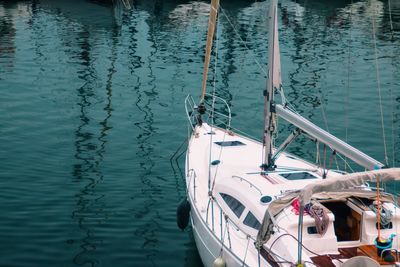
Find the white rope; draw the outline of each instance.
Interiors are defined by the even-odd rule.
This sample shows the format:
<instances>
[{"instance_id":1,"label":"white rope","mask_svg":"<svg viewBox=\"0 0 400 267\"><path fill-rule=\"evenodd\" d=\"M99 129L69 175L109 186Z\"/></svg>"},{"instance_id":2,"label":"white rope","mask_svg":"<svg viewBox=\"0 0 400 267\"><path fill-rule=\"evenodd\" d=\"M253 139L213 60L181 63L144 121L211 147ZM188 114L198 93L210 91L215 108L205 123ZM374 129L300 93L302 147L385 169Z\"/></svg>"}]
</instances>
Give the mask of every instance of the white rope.
<instances>
[{"instance_id":1,"label":"white rope","mask_svg":"<svg viewBox=\"0 0 400 267\"><path fill-rule=\"evenodd\" d=\"M386 140L384 122L384 118L382 100L381 91L380 74L378 60L378 54L376 37L375 20L375 16L372 16L372 20L373 38L375 57L376 70L377 84L378 94L379 98L380 112L381 121L382 133L384 149L385 161L386 165L388 165L388 161L387 150Z\"/></svg>"}]
</instances>

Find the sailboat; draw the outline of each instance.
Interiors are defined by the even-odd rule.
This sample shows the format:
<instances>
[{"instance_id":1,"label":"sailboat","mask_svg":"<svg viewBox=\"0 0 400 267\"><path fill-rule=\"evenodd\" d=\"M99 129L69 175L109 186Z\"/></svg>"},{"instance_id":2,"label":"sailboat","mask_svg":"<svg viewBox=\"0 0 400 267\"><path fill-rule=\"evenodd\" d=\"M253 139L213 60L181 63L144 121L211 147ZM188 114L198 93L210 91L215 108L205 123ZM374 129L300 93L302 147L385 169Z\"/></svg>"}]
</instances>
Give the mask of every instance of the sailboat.
<instances>
[{"instance_id":1,"label":"sailboat","mask_svg":"<svg viewBox=\"0 0 400 267\"><path fill-rule=\"evenodd\" d=\"M206 94L206 84L214 35L218 17L219 0L212 0L211 4L201 96L197 103L190 94L185 100L186 115L189 121L189 138L186 156L185 176L187 191L187 202L178 209L178 217L188 217L189 211L194 238L204 266L382 266L400 266L398 260L400 217L396 197L380 189L382 182L400 180L400 169L390 168L327 132L301 116L289 106L283 96L279 104L275 96L282 93L281 70L277 18L277 0L270 0L269 16L268 71L267 85L264 91L264 134L262 143L232 130L230 108L227 102L213 94ZM333 156L341 155L366 170L350 174L313 163L285 151L288 146L301 134L331 150ZM274 146L274 135L278 118L286 121L294 126L295 130L278 146ZM188 224L180 218L180 227L185 228ZM369 186L369 182L377 183L375 188Z\"/></svg>"}]
</instances>

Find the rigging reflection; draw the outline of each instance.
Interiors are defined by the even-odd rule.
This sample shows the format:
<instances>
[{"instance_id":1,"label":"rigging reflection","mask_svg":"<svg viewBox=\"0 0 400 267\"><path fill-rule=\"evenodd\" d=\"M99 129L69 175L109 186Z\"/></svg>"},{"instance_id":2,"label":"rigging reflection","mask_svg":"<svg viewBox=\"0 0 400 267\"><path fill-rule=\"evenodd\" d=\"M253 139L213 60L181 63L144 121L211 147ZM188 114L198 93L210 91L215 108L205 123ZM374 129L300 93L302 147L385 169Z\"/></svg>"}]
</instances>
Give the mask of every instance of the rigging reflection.
<instances>
[{"instance_id":1,"label":"rigging reflection","mask_svg":"<svg viewBox=\"0 0 400 267\"><path fill-rule=\"evenodd\" d=\"M156 83L156 77L153 71L153 63L158 49L156 40L153 33L157 30L159 20L156 16L153 18L147 18L146 21L149 28L147 34L148 49L146 51L147 55L143 54L139 56L135 52L137 45L137 41L132 33L130 45L133 56L129 67L132 73L136 73L138 68L142 67L142 60L147 63L147 67L148 73L144 76L137 76L137 83L134 88L136 95L135 105L139 112L136 116L136 122L134 123L138 130L136 137L137 145L137 155L139 168L136 176L140 179L139 192L134 195L135 200L138 202L132 210L134 216L142 227L137 227L134 231L134 235L142 240L142 246L143 256L155 265L157 259L158 245L158 233L160 228L159 221L159 214L154 212L156 203L156 196L159 192L160 188L154 182L155 175L153 170L156 164L154 152L154 141L153 136L158 132L154 125L154 115L152 107L157 98ZM159 13L161 7L158 2L154 7L154 13ZM137 30L131 27L130 30L134 34Z\"/></svg>"},{"instance_id":2,"label":"rigging reflection","mask_svg":"<svg viewBox=\"0 0 400 267\"><path fill-rule=\"evenodd\" d=\"M96 66L93 58L94 50L91 37L91 32L83 27L77 38L80 49L79 57L83 68L79 72L79 77L84 83L77 91L78 95L79 119L80 124L75 132L75 158L78 163L74 163L73 176L76 182L82 185L81 189L75 196L77 200L76 207L72 214L72 218L76 220L83 236L79 241L79 251L75 256L73 260L76 265L84 265L89 264L93 266L98 264L99 255L96 255L98 248L102 243L102 239L98 232L98 227L106 221L109 216L104 198L106 194L98 189L98 185L102 183L104 176L102 169L102 164L104 156L106 152L107 137L112 128L109 124L112 114L112 81L115 71L115 65L117 58L117 53L118 31L116 28L110 33L111 45L110 66L107 70L108 72L106 76L104 106L99 108L94 104L98 102L99 95L102 93L97 86L97 79L100 79L96 70Z\"/></svg>"},{"instance_id":3,"label":"rigging reflection","mask_svg":"<svg viewBox=\"0 0 400 267\"><path fill-rule=\"evenodd\" d=\"M19 7L15 4L10 3L6 2L4 3L0 3L0 73L10 71L14 68L15 53L16 49L15 44L16 31L13 19L14 15L18 15L18 11Z\"/></svg>"}]
</instances>

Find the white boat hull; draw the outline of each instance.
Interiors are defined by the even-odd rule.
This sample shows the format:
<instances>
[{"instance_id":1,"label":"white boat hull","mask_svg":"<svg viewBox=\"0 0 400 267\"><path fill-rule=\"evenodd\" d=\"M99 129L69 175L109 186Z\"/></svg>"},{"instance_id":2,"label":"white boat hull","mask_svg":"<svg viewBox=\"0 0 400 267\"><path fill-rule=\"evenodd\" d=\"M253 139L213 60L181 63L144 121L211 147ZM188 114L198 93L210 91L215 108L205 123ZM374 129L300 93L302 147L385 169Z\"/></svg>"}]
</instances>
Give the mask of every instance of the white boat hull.
<instances>
[{"instance_id":1,"label":"white boat hull","mask_svg":"<svg viewBox=\"0 0 400 267\"><path fill-rule=\"evenodd\" d=\"M193 233L198 251L201 258L204 266L208 267L212 267L215 260L217 258L220 256L221 248L221 242L215 235L207 226L200 214L200 211L193 204L193 199L190 198L191 208L191 221L192 225ZM221 254L226 263L226 266L232 267L241 266L246 266L248 265L243 265L242 261L235 257L232 253L228 248L224 246Z\"/></svg>"}]
</instances>

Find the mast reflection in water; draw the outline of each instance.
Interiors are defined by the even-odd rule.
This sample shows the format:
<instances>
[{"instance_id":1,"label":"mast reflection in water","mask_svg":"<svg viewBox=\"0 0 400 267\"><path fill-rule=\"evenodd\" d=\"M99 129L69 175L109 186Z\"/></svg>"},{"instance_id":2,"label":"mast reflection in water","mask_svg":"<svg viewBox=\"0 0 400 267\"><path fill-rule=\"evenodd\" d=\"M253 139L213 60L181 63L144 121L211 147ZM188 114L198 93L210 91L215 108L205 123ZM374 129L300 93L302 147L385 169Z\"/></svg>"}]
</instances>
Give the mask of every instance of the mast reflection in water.
<instances>
[{"instance_id":1,"label":"mast reflection in water","mask_svg":"<svg viewBox=\"0 0 400 267\"><path fill-rule=\"evenodd\" d=\"M183 101L187 94L199 95L202 75L209 6L205 1L182 1L140 0L130 1L131 9L126 9L122 2L82 0L0 1L0 189L0 208L4 214L0 222L1 266L202 266L190 229L182 233L176 226L176 207L186 193L180 170L170 160L182 162L184 148L175 154L187 135ZM283 79L287 98L300 113L379 160L384 159L377 92L375 61L371 22L375 22L387 148L390 165L399 165L400 101L400 5L391 0L391 15L387 1L297 1L281 0L279 10ZM234 113L233 126L249 133L256 138L262 138L263 108L262 91L265 87L266 51L267 47L266 2L235 0L221 3L224 10L218 25L217 58L210 66L208 89L212 92L214 76L217 95L227 99ZM315 145L299 137L289 148L295 154L314 157ZM281 132L292 130L281 124Z\"/></svg>"}]
</instances>

